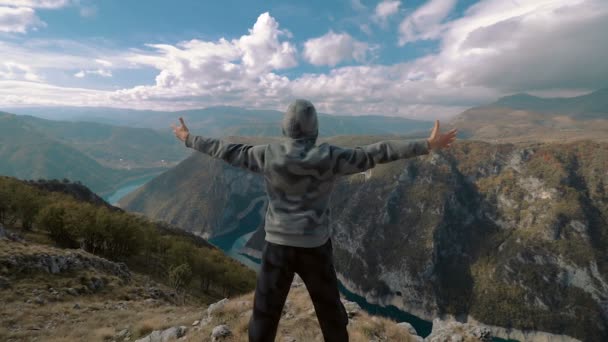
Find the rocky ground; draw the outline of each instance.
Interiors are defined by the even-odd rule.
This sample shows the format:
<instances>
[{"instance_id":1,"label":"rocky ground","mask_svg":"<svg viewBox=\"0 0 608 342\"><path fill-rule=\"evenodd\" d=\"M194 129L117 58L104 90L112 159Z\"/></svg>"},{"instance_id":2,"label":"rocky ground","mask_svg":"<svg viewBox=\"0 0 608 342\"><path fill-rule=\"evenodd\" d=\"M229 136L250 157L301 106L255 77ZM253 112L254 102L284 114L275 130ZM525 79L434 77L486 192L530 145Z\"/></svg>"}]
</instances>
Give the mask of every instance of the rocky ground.
<instances>
[{"instance_id":1,"label":"rocky ground","mask_svg":"<svg viewBox=\"0 0 608 342\"><path fill-rule=\"evenodd\" d=\"M210 305L203 304L214 300L186 297L183 305L173 290L143 275L132 272L123 264L115 263L79 250L66 250L26 241L0 226L0 341L137 341L141 342L190 341L247 341L247 326L251 313L253 294L223 299ZM280 322L277 341L322 341L322 336L310 298L303 283L297 278L293 284ZM356 303L344 301L350 318L348 327L351 341L423 341L411 325L368 315ZM437 328L425 341L490 341L489 331L478 327L456 323L442 324L438 321Z\"/></svg>"}]
</instances>

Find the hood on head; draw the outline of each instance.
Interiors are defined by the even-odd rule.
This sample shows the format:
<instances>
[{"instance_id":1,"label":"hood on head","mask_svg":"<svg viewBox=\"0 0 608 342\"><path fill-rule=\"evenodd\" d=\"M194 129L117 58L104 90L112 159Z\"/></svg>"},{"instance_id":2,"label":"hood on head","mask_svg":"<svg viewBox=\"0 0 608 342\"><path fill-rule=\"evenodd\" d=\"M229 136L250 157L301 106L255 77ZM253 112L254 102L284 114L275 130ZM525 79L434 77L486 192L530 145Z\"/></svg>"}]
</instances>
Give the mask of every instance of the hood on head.
<instances>
[{"instance_id":1,"label":"hood on head","mask_svg":"<svg viewBox=\"0 0 608 342\"><path fill-rule=\"evenodd\" d=\"M282 123L282 131L284 136L294 139L303 140L309 140L316 141L318 134L318 123L316 109L310 101L299 99L290 104L284 115Z\"/></svg>"}]
</instances>

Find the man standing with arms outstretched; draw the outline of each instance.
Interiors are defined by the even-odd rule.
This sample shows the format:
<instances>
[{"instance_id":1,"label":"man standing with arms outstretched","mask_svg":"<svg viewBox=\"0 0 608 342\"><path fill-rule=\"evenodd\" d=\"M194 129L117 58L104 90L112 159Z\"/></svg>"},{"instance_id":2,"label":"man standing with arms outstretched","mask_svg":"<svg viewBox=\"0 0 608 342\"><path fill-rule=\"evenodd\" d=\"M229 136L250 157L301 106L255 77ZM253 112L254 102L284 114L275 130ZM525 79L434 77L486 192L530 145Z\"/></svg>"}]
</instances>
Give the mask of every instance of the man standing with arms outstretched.
<instances>
[{"instance_id":1,"label":"man standing with arms outstretched","mask_svg":"<svg viewBox=\"0 0 608 342\"><path fill-rule=\"evenodd\" d=\"M230 143L217 139L191 135L181 117L179 126L172 125L175 135L189 147L229 163L263 175L269 202L265 218L266 243L262 255L262 263L256 286L252 315L249 325L249 342L274 342L283 307L295 273L302 278L311 297L325 341L330 342L348 341L347 325L348 317L340 299L336 274L333 264L333 251L330 236L330 216L329 201L333 186L338 177L366 171L379 164L426 154L433 150L449 147L456 137L456 129L441 135L437 120L429 139L412 141L388 140L354 148L343 148L324 143L317 146L318 128L317 114L313 105L307 100L297 100L288 107L282 122L282 132L287 139L281 143L251 146L253 145Z\"/></svg>"}]
</instances>

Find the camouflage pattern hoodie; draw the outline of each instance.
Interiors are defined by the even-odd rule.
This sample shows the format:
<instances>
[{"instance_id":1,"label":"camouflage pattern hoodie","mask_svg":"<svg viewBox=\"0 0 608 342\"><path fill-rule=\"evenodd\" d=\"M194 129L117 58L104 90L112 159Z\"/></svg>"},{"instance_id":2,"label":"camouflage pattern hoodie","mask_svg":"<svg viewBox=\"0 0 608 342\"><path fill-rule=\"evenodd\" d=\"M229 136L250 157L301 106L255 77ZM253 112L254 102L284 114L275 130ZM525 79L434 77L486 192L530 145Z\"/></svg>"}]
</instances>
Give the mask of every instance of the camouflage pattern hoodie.
<instances>
[{"instance_id":1,"label":"camouflage pattern hoodie","mask_svg":"<svg viewBox=\"0 0 608 342\"><path fill-rule=\"evenodd\" d=\"M222 159L232 165L263 175L269 202L265 218L266 240L276 244L300 247L316 247L324 244L330 238L330 214L329 203L334 183L338 177L363 172L379 164L430 153L426 140L405 141L401 140L388 140L353 148L344 148L324 143L316 145L318 134L318 123L316 110L310 102L305 100L297 100L288 107L282 122L282 132L287 139L280 143L251 146L246 144L230 143L217 139L191 135L186 138L185 145L216 158Z\"/></svg>"}]
</instances>

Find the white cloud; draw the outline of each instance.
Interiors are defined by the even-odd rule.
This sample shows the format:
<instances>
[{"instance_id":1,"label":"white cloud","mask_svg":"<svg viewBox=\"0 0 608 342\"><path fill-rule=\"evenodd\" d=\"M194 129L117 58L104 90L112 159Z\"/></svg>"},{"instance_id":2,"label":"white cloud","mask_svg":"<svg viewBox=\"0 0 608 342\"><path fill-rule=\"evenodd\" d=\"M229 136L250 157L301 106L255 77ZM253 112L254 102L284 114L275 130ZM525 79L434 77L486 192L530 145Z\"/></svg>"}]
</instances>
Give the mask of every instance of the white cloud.
<instances>
[{"instance_id":1,"label":"white cloud","mask_svg":"<svg viewBox=\"0 0 608 342\"><path fill-rule=\"evenodd\" d=\"M297 65L295 54L295 48L290 42L280 42L278 37L284 35L288 37L292 35L288 31L280 30L278 22L266 12L259 16L252 29L249 30L249 34L243 36L237 41L233 42L242 52L242 62L246 66L248 71L256 73L273 70L289 68Z\"/></svg>"},{"instance_id":2,"label":"white cloud","mask_svg":"<svg viewBox=\"0 0 608 342\"><path fill-rule=\"evenodd\" d=\"M46 25L35 13L34 9L23 7L18 7L14 8L10 7L0 7L0 32L9 32L26 33L28 30L46 26Z\"/></svg>"},{"instance_id":3,"label":"white cloud","mask_svg":"<svg viewBox=\"0 0 608 342\"><path fill-rule=\"evenodd\" d=\"M109 105L108 97L108 92L104 91L78 88L62 87L47 84L21 81L0 81L0 103L6 106L45 106L62 105L85 106L105 106Z\"/></svg>"},{"instance_id":4,"label":"white cloud","mask_svg":"<svg viewBox=\"0 0 608 342\"><path fill-rule=\"evenodd\" d=\"M536 0L518 4L497 0L485 0L468 9L463 18L450 22L442 36L441 51L435 62L438 81L454 86L480 85L508 91L526 91L548 89L595 89L606 86L605 76L608 72L608 46L605 42L605 34L608 30L608 3L603 0Z\"/></svg>"},{"instance_id":5,"label":"white cloud","mask_svg":"<svg viewBox=\"0 0 608 342\"><path fill-rule=\"evenodd\" d=\"M211 101L218 103L236 101L245 101L260 102L262 97L269 94L277 94L279 86L288 82L287 78L276 75L272 71L288 68L297 65L295 46L288 42L279 40L281 36L291 36L287 31L279 29L278 22L267 13L262 13L248 34L230 41L223 38L215 42L193 40L173 45L160 44L148 45L156 50L149 53L138 53L128 57L129 61L142 65L149 65L160 70L154 85L137 87L117 91L114 97L115 101L132 100L165 99L170 98L185 101Z\"/></svg>"},{"instance_id":6,"label":"white cloud","mask_svg":"<svg viewBox=\"0 0 608 342\"><path fill-rule=\"evenodd\" d=\"M102 59L95 59L95 62L105 67L110 67L114 64L112 62Z\"/></svg>"},{"instance_id":7,"label":"white cloud","mask_svg":"<svg viewBox=\"0 0 608 342\"><path fill-rule=\"evenodd\" d=\"M400 37L399 38L399 44L402 45L419 40L425 40L438 38L442 31L442 23L452 10L456 4L456 0L430 0L404 19L399 26Z\"/></svg>"},{"instance_id":8,"label":"white cloud","mask_svg":"<svg viewBox=\"0 0 608 342\"><path fill-rule=\"evenodd\" d=\"M0 0L0 6L23 7L34 8L55 9L59 8L64 7L70 4L70 0Z\"/></svg>"},{"instance_id":9,"label":"white cloud","mask_svg":"<svg viewBox=\"0 0 608 342\"><path fill-rule=\"evenodd\" d=\"M6 61L0 64L0 79L11 80L21 80L38 82L43 79L35 73L29 66L19 63L11 61Z\"/></svg>"},{"instance_id":10,"label":"white cloud","mask_svg":"<svg viewBox=\"0 0 608 342\"><path fill-rule=\"evenodd\" d=\"M29 66L38 70L61 70L72 71L76 69L96 69L100 67L116 69L121 68L134 68L138 66L133 62L129 61L127 57L132 55L137 50L127 49L116 50L104 46L103 42L95 42L87 44L68 40L52 40L24 39L18 43L14 43L7 41L0 41L0 48L2 60L27 61Z\"/></svg>"},{"instance_id":11,"label":"white cloud","mask_svg":"<svg viewBox=\"0 0 608 342\"><path fill-rule=\"evenodd\" d=\"M99 76L108 78L113 76L111 71L109 70L103 69L99 68L101 69L91 70L81 70L73 75L75 76L73 77L79 78L83 78L88 75L97 75Z\"/></svg>"},{"instance_id":12,"label":"white cloud","mask_svg":"<svg viewBox=\"0 0 608 342\"><path fill-rule=\"evenodd\" d=\"M384 0L378 4L375 9L372 19L378 23L385 24L388 18L398 13L401 2L398 0Z\"/></svg>"},{"instance_id":13,"label":"white cloud","mask_svg":"<svg viewBox=\"0 0 608 342\"><path fill-rule=\"evenodd\" d=\"M310 98L320 111L347 114L384 114L429 119L450 117L471 106L492 102L498 97L514 92L529 91L539 94L571 94L607 86L604 75L608 74L608 49L603 33L608 31L608 3L603 0L531 0L517 4L500 0L482 0L456 19L448 21L450 11L432 1L408 15L413 26L411 41L430 38L438 40L437 52L414 60L390 65L371 64L367 59L369 48L356 47L358 42L348 35L330 32L308 47L304 44L303 58L324 65L336 65L348 59L368 64L330 68L329 72L288 76L281 74L281 70L297 65L296 52L290 35L269 14L262 14L248 34L236 39L220 39L215 41L191 40L173 44L149 44L145 48L116 51L68 42L30 42L23 44L0 43L4 60L28 61L31 74L45 76L44 70L55 68L71 75L80 70L84 78L90 70L114 70L131 67L150 68L157 70L156 80L147 84L112 92L62 87L28 81L24 69L1 67L3 78L20 80L0 80L0 103L6 106L32 104L96 105L174 110L223 104L251 107L283 109L294 97Z\"/></svg>"},{"instance_id":14,"label":"white cloud","mask_svg":"<svg viewBox=\"0 0 608 342\"><path fill-rule=\"evenodd\" d=\"M360 62L364 61L369 50L368 44L356 40L346 33L335 33L331 31L321 37L310 39L304 43L304 58L313 65L325 65L334 66L343 61L352 60Z\"/></svg>"}]
</instances>

